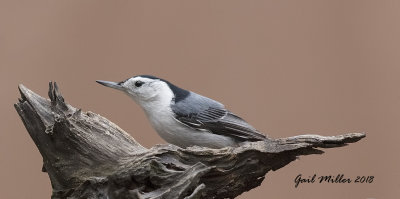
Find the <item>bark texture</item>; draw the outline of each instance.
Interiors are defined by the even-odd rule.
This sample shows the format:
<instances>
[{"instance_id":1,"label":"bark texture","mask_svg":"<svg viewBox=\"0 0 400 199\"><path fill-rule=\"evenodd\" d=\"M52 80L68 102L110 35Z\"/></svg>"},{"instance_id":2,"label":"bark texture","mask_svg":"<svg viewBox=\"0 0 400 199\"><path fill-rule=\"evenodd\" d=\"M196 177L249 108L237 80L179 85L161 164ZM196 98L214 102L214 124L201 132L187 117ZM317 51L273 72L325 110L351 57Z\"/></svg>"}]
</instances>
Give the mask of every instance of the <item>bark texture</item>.
<instances>
[{"instance_id":1,"label":"bark texture","mask_svg":"<svg viewBox=\"0 0 400 199\"><path fill-rule=\"evenodd\" d=\"M365 137L365 133L353 133L336 136L302 135L293 137L248 143L237 148L212 149L200 147L192 147L183 149L173 145L157 145L149 149L142 146L128 134L112 122L101 116L92 112L84 112L66 103L59 91L57 84L49 83L49 99L43 98L22 85L19 86L21 97L15 107L32 139L38 148L43 158L43 171L48 173L53 189L52 198L105 198L124 198L128 199L149 198L233 198L260 185L268 171L276 170L290 163L301 155L318 154L324 153L319 148L341 147L359 140Z\"/></svg>"}]
</instances>

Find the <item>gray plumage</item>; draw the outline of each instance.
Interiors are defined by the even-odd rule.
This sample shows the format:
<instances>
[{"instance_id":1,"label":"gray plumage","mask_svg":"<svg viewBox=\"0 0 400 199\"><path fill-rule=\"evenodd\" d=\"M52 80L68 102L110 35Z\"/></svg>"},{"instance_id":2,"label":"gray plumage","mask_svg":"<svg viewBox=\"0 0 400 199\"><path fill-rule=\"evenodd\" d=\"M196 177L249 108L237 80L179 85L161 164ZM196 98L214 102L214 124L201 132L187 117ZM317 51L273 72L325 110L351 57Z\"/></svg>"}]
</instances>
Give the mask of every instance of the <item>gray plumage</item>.
<instances>
[{"instance_id":1,"label":"gray plumage","mask_svg":"<svg viewBox=\"0 0 400 199\"><path fill-rule=\"evenodd\" d=\"M245 141L257 141L266 139L265 135L261 134L253 127L241 118L235 115L226 109L223 104L211 99L192 92L184 99L170 106L175 114L175 118L181 122L193 128L200 130L207 130L212 133L231 137L236 140Z\"/></svg>"}]
</instances>

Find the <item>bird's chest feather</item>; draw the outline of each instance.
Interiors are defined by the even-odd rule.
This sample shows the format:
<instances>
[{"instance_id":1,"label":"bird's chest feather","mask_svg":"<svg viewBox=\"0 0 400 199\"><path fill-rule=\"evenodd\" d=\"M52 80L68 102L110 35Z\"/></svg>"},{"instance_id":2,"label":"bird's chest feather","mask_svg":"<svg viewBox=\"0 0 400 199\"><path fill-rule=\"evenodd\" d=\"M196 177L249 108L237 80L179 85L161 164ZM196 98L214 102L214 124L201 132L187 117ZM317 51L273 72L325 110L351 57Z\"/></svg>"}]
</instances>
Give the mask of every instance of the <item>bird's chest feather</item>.
<instances>
[{"instance_id":1,"label":"bird's chest feather","mask_svg":"<svg viewBox=\"0 0 400 199\"><path fill-rule=\"evenodd\" d=\"M171 102L170 100L158 100L156 101L152 101L142 105L147 116L151 124L162 137L164 136L160 134L170 133L168 132L172 131L176 131L177 123L176 119L174 118L174 114L170 106Z\"/></svg>"},{"instance_id":2,"label":"bird's chest feather","mask_svg":"<svg viewBox=\"0 0 400 199\"><path fill-rule=\"evenodd\" d=\"M159 109L155 109L150 111L147 111L146 113L150 122L152 125L158 132L166 130L172 130L171 128L176 126L176 122L177 122L174 118L174 116L172 110L169 108L164 107L162 108L160 107Z\"/></svg>"},{"instance_id":3,"label":"bird's chest feather","mask_svg":"<svg viewBox=\"0 0 400 199\"><path fill-rule=\"evenodd\" d=\"M165 89L163 93L158 95L151 99L144 101L140 102L140 104L144 110L153 127L158 131L162 129L163 128L170 126L176 122L173 116L174 116L173 111L172 113L171 105L173 97L174 96L172 92Z\"/></svg>"}]
</instances>

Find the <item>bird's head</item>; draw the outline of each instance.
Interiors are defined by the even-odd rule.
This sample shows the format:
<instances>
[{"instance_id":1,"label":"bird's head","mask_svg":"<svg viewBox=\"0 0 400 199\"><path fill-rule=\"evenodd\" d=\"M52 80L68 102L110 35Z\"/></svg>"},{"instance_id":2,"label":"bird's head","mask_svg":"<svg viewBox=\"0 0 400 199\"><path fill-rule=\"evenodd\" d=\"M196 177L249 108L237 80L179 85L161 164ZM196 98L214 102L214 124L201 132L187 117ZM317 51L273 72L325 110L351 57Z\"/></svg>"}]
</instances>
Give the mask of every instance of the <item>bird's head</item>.
<instances>
[{"instance_id":1,"label":"bird's head","mask_svg":"<svg viewBox=\"0 0 400 199\"><path fill-rule=\"evenodd\" d=\"M122 91L129 96L140 105L143 105L150 102L161 102L170 103L173 98L174 98L174 94L170 87L170 83L166 81L156 77L147 75L141 75L139 76L135 76L124 81L118 82L114 82L98 80L96 82L105 86L116 89Z\"/></svg>"}]
</instances>

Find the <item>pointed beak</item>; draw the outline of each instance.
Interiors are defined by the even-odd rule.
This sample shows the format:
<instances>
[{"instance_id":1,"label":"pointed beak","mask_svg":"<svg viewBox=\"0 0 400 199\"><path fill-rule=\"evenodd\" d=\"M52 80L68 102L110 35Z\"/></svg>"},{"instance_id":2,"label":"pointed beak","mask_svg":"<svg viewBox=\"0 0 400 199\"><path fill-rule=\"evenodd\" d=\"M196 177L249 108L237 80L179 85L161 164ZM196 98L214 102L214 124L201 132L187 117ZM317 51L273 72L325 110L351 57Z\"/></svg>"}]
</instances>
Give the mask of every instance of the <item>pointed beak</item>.
<instances>
[{"instance_id":1,"label":"pointed beak","mask_svg":"<svg viewBox=\"0 0 400 199\"><path fill-rule=\"evenodd\" d=\"M123 90L123 87L119 84L115 82L107 81L100 80L96 80L96 82L107 87L113 88L119 90Z\"/></svg>"}]
</instances>

